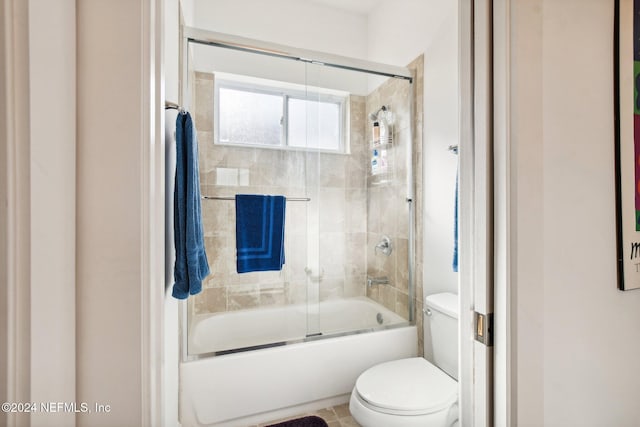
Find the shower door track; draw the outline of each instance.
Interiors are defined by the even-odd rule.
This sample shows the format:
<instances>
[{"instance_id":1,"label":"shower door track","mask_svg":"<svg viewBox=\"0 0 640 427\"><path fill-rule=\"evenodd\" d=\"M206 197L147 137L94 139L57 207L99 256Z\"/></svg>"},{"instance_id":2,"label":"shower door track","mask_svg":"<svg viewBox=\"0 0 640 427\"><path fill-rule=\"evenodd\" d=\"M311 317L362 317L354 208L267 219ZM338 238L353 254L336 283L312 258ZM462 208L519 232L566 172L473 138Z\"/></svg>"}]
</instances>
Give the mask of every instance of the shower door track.
<instances>
[{"instance_id":1,"label":"shower door track","mask_svg":"<svg viewBox=\"0 0 640 427\"><path fill-rule=\"evenodd\" d=\"M206 45L283 58L336 68L362 72L412 81L413 77L410 71L404 67L400 67L347 57L310 50L298 48L227 34L209 31L185 26L183 30L183 49L190 42Z\"/></svg>"}]
</instances>

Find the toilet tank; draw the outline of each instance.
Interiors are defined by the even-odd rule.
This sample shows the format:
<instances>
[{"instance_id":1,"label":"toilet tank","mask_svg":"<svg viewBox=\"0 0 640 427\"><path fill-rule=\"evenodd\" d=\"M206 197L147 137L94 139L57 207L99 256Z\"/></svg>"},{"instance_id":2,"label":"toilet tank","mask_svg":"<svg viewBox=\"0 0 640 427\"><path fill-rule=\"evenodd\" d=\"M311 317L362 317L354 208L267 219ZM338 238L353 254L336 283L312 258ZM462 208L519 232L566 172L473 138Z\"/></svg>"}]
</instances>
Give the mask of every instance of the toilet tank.
<instances>
[{"instance_id":1,"label":"toilet tank","mask_svg":"<svg viewBox=\"0 0 640 427\"><path fill-rule=\"evenodd\" d=\"M457 380L458 378L458 295L451 293L439 293L430 295L425 298L425 325L429 325L435 365ZM428 339L425 333L425 342Z\"/></svg>"}]
</instances>

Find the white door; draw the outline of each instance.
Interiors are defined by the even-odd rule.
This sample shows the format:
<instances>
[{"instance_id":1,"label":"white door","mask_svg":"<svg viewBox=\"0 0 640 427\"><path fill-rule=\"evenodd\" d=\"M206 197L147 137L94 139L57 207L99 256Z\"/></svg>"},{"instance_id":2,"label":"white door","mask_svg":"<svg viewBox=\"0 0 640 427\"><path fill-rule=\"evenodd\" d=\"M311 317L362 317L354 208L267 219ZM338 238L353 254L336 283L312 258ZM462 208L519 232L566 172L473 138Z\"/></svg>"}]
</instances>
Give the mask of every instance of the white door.
<instances>
[{"instance_id":1,"label":"white door","mask_svg":"<svg viewBox=\"0 0 640 427\"><path fill-rule=\"evenodd\" d=\"M459 159L460 163L460 288L460 410L460 425L464 427L485 427L494 426L493 395L493 314L494 308L493 287L494 279L493 256L494 249L493 226L493 54L492 14L493 5L491 0L460 0L460 67L461 119Z\"/></svg>"}]
</instances>

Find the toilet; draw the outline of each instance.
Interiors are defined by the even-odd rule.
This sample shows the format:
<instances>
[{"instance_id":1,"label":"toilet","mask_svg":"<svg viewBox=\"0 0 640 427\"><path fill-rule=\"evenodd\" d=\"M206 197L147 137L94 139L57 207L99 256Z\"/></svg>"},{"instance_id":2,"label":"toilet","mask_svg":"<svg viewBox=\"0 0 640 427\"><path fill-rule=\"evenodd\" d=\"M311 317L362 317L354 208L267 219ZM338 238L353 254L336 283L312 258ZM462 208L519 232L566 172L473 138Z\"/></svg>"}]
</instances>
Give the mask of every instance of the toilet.
<instances>
[{"instance_id":1,"label":"toilet","mask_svg":"<svg viewBox=\"0 0 640 427\"><path fill-rule=\"evenodd\" d=\"M351 395L349 408L352 416L362 427L458 427L458 421L458 342L457 338L458 310L458 296L451 293L440 293L427 296L425 300L424 325L429 325L433 347L434 364L421 357L409 358L382 363L369 368L359 376Z\"/></svg>"}]
</instances>

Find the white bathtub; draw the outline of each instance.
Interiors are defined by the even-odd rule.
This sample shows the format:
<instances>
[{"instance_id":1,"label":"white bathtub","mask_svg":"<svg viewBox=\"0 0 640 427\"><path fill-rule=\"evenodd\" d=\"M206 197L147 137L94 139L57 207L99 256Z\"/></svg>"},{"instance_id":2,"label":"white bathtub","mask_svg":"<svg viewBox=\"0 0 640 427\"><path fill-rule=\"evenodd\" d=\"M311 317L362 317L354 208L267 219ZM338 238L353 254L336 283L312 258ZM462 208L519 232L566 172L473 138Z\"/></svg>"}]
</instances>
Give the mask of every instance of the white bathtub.
<instances>
[{"instance_id":1,"label":"white bathtub","mask_svg":"<svg viewBox=\"0 0 640 427\"><path fill-rule=\"evenodd\" d=\"M208 357L182 363L180 369L180 418L182 427L221 426L243 427L346 402L359 374L377 363L417 355L417 334L415 326L404 326L364 333L319 339L257 350ZM382 316L383 326L401 322L402 318L369 299L362 297L322 302L315 313L306 314L306 307L290 307L274 309L249 310L193 319L190 334L190 353L209 353L214 348L239 348L258 345L256 337L265 344L292 340L292 337L305 337L308 325L316 327L324 334L379 328L378 313ZM253 332L252 342L238 339Z\"/></svg>"},{"instance_id":2,"label":"white bathtub","mask_svg":"<svg viewBox=\"0 0 640 427\"><path fill-rule=\"evenodd\" d=\"M279 343L303 340L308 336L337 334L353 331L358 331L406 323L405 319L370 299L365 297L350 298L324 301L317 305L291 305L283 307L271 307L196 316L191 320L188 344L188 354L195 355Z\"/></svg>"}]
</instances>

